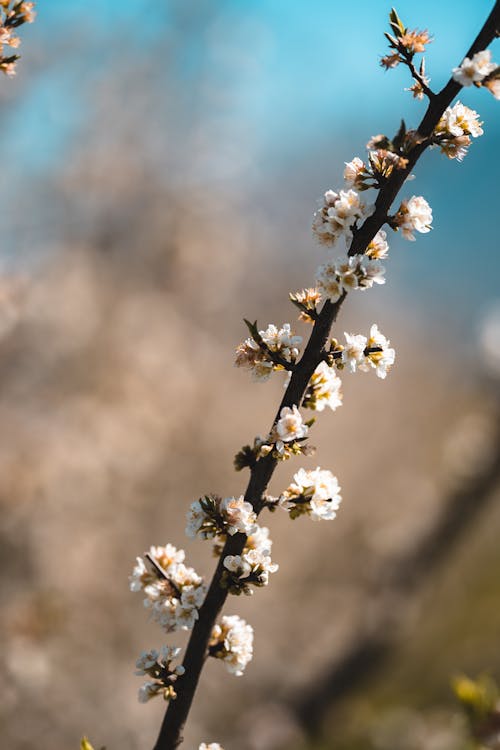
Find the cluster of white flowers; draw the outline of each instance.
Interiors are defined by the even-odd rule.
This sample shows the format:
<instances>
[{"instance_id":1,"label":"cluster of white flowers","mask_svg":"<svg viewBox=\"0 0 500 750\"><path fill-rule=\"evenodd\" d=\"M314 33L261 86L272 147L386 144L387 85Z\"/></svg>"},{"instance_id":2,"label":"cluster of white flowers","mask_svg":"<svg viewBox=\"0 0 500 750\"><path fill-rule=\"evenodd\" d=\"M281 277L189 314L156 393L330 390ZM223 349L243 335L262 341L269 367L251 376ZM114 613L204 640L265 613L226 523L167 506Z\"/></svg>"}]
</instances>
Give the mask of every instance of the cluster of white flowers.
<instances>
[{"instance_id":1,"label":"cluster of white flowers","mask_svg":"<svg viewBox=\"0 0 500 750\"><path fill-rule=\"evenodd\" d=\"M390 347L390 342L379 330L377 325L373 324L370 330L370 334L368 338L362 335L354 335L345 333L346 346L342 350L341 362L351 373L357 370L366 371L375 370L377 376L384 379L395 360L395 350ZM375 348L378 351L368 351Z\"/></svg>"},{"instance_id":2,"label":"cluster of white flowers","mask_svg":"<svg viewBox=\"0 0 500 750\"><path fill-rule=\"evenodd\" d=\"M251 534L255 528L256 517L251 504L245 501L243 495L237 498L231 497L223 499L219 497L210 495L202 498L192 503L187 514L188 523L185 531L187 536L193 539L198 536L202 539L209 539L226 534L233 535L239 532L246 534Z\"/></svg>"},{"instance_id":3,"label":"cluster of white flowers","mask_svg":"<svg viewBox=\"0 0 500 750\"><path fill-rule=\"evenodd\" d=\"M415 231L422 233L426 233L430 231L432 227L432 211L426 200L421 196L413 196L408 200L403 200L397 213L393 218L394 227L401 229L402 234L406 239L414 241L415 237L413 233Z\"/></svg>"},{"instance_id":4,"label":"cluster of white flowers","mask_svg":"<svg viewBox=\"0 0 500 750\"><path fill-rule=\"evenodd\" d=\"M272 541L270 538L270 533L267 527L256 525L255 530L247 538L245 545L245 551L255 549L259 551L265 551L269 556L271 553L272 545ZM223 545L221 541L218 540L214 545L214 551L216 555L220 555L223 549Z\"/></svg>"},{"instance_id":5,"label":"cluster of white flowers","mask_svg":"<svg viewBox=\"0 0 500 750\"><path fill-rule=\"evenodd\" d=\"M491 60L491 50L484 50L477 53L471 58L465 57L461 65L452 70L453 79L461 85L465 87L472 85L487 87L496 98L500 100L500 80L497 76L489 77L498 67L496 63Z\"/></svg>"},{"instance_id":6,"label":"cluster of white flowers","mask_svg":"<svg viewBox=\"0 0 500 750\"><path fill-rule=\"evenodd\" d=\"M385 269L378 259L372 258L367 255L355 255L333 262L328 262L320 266L317 271L316 282L318 288L324 297L335 303L346 292L358 289L367 289L372 287L374 283L379 284L385 284Z\"/></svg>"},{"instance_id":7,"label":"cluster of white flowers","mask_svg":"<svg viewBox=\"0 0 500 750\"><path fill-rule=\"evenodd\" d=\"M384 230L379 230L367 247L366 254L371 260L380 260L384 259L388 256L389 246L386 239L387 235Z\"/></svg>"},{"instance_id":8,"label":"cluster of white flowers","mask_svg":"<svg viewBox=\"0 0 500 750\"><path fill-rule=\"evenodd\" d=\"M306 288L294 293L289 294L290 299L300 310L299 320L310 323L314 322L314 315L316 312L318 303L321 301L321 294L317 288Z\"/></svg>"},{"instance_id":9,"label":"cluster of white flowers","mask_svg":"<svg viewBox=\"0 0 500 750\"><path fill-rule=\"evenodd\" d=\"M347 243L353 238L352 229L358 220L365 218L373 212L373 205L368 205L361 200L357 192L352 189L336 191L330 190L325 192L322 207L314 214L313 230L321 244L333 245L342 237Z\"/></svg>"},{"instance_id":10,"label":"cluster of white flowers","mask_svg":"<svg viewBox=\"0 0 500 750\"><path fill-rule=\"evenodd\" d=\"M159 695L163 688L160 682L152 681L148 681L142 685L139 689L138 694L138 699L140 703L146 703L153 698Z\"/></svg>"},{"instance_id":11,"label":"cluster of white flowers","mask_svg":"<svg viewBox=\"0 0 500 750\"><path fill-rule=\"evenodd\" d=\"M170 664L180 653L182 649L163 646L159 652L155 649L142 653L136 663L137 670L135 674L139 676L148 675L154 679L143 684L139 690L138 695L139 702L144 703L156 696L161 694L165 700L174 699L176 695L174 688L174 684L178 677L184 674L185 670L183 666L179 665L172 669Z\"/></svg>"},{"instance_id":12,"label":"cluster of white flowers","mask_svg":"<svg viewBox=\"0 0 500 750\"><path fill-rule=\"evenodd\" d=\"M268 585L269 574L276 572L280 566L271 562L271 551L272 543L269 537L269 530L265 527L258 527L248 538L244 549L241 555L229 555L224 558L225 578L224 583L229 589L231 593L237 594L244 593L250 596L253 592L251 585L260 587Z\"/></svg>"},{"instance_id":13,"label":"cluster of white flowers","mask_svg":"<svg viewBox=\"0 0 500 750\"><path fill-rule=\"evenodd\" d=\"M216 658L223 660L229 673L240 677L253 656L253 628L238 616L222 616L221 623L214 626L209 643L209 653Z\"/></svg>"},{"instance_id":14,"label":"cluster of white flowers","mask_svg":"<svg viewBox=\"0 0 500 750\"><path fill-rule=\"evenodd\" d=\"M345 162L345 167L343 175L346 186L358 190L363 191L374 185L368 181L373 180L373 175L360 157L354 157L351 162Z\"/></svg>"},{"instance_id":15,"label":"cluster of white flowers","mask_svg":"<svg viewBox=\"0 0 500 750\"><path fill-rule=\"evenodd\" d=\"M274 353L282 360L290 363L294 362L299 353L299 347L302 342L302 337L293 334L290 324L286 323L279 329L273 324L269 324L266 330L259 331L259 335L265 347L261 346L254 338L249 337L237 347L235 365L239 367L246 367L252 370L253 378L259 381L266 381L274 370L283 368L280 364L275 362L269 357L269 352Z\"/></svg>"},{"instance_id":16,"label":"cluster of white flowers","mask_svg":"<svg viewBox=\"0 0 500 750\"><path fill-rule=\"evenodd\" d=\"M478 113L458 101L453 107L448 107L444 113L435 129L434 134L443 152L451 159L455 158L460 161L464 158L471 143L471 137L478 137L483 134L482 128Z\"/></svg>"},{"instance_id":17,"label":"cluster of white flowers","mask_svg":"<svg viewBox=\"0 0 500 750\"><path fill-rule=\"evenodd\" d=\"M280 417L276 424L270 437L275 442L275 446L278 453L283 453L285 449L284 443L303 439L307 437L308 431L308 427L304 423L301 415L296 405L290 407L283 407L280 413Z\"/></svg>"},{"instance_id":18,"label":"cluster of white flowers","mask_svg":"<svg viewBox=\"0 0 500 750\"><path fill-rule=\"evenodd\" d=\"M250 596L253 592L250 584L259 587L268 585L269 579L269 574L276 572L280 567L272 562L270 555L263 551L257 549L245 550L241 555L229 555L225 557L223 564L229 574L227 578L229 590L233 593L244 593Z\"/></svg>"},{"instance_id":19,"label":"cluster of white flowers","mask_svg":"<svg viewBox=\"0 0 500 750\"><path fill-rule=\"evenodd\" d=\"M204 743L201 743L198 750L224 750L220 744L215 742L213 743L207 744L203 742Z\"/></svg>"},{"instance_id":20,"label":"cluster of white flowers","mask_svg":"<svg viewBox=\"0 0 500 750\"><path fill-rule=\"evenodd\" d=\"M341 380L334 369L325 362L321 362L316 369L309 382L303 401L303 406L318 411L323 411L327 406L334 411L342 405Z\"/></svg>"},{"instance_id":21,"label":"cluster of white flowers","mask_svg":"<svg viewBox=\"0 0 500 750\"><path fill-rule=\"evenodd\" d=\"M479 116L477 112L466 106L458 100L455 105L446 109L439 122L436 129L437 132L448 134L455 136L466 135L470 135L477 137L483 134L482 124L479 120Z\"/></svg>"},{"instance_id":22,"label":"cluster of white flowers","mask_svg":"<svg viewBox=\"0 0 500 750\"><path fill-rule=\"evenodd\" d=\"M280 506L288 510L292 519L304 514L308 515L314 520L330 520L334 518L341 502L340 487L337 479L329 470L322 470L318 467L314 470L301 469L294 475L292 483L282 495L279 502Z\"/></svg>"},{"instance_id":23,"label":"cluster of white flowers","mask_svg":"<svg viewBox=\"0 0 500 750\"><path fill-rule=\"evenodd\" d=\"M142 652L136 663L136 675L141 676L147 674L160 663L167 665L176 658L177 658L181 651L181 648L177 647L162 646L159 651L152 649L146 652ZM184 667L178 665L173 671L175 674L180 675L184 674Z\"/></svg>"},{"instance_id":24,"label":"cluster of white flowers","mask_svg":"<svg viewBox=\"0 0 500 750\"><path fill-rule=\"evenodd\" d=\"M144 559L139 556L130 578L130 591L142 591L146 595L144 606L150 609L153 617L167 632L182 629L191 629L198 618L198 610L204 600L206 588L202 578L190 567L184 565L185 552L169 544L164 547L150 547L149 556L154 564L148 560L149 568Z\"/></svg>"}]
</instances>

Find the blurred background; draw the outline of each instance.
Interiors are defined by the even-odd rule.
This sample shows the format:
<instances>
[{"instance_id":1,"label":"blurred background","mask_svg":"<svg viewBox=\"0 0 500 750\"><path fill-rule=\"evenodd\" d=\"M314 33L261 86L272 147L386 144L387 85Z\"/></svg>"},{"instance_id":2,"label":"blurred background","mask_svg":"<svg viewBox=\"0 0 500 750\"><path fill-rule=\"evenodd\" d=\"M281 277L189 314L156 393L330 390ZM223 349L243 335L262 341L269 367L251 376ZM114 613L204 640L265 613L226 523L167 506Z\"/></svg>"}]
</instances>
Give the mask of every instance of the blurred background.
<instances>
[{"instance_id":1,"label":"blurred background","mask_svg":"<svg viewBox=\"0 0 500 750\"><path fill-rule=\"evenodd\" d=\"M380 69L389 6L381 2L186 0L99 2L95 0L44 0L33 25L25 27L17 78L0 80L1 151L0 358L0 457L2 630L0 729L6 749L76 748L83 733L97 746L138 750L152 747L164 709L159 701L138 705L134 663L141 650L162 644L164 635L145 616L140 597L129 593L127 580L136 556L155 543L182 546L198 572L211 576L214 563L208 546L184 538L184 515L191 501L208 491L226 495L243 493L246 477L232 470L232 458L242 445L268 430L283 388L279 376L263 386L233 368L234 348L245 335L242 317L281 324L296 318L286 294L311 283L325 252L311 237L311 217L325 189L339 187L345 161L362 155L368 137L418 123L425 105L411 99L406 71ZM300 465L332 469L343 487L343 505L335 523L314 524L277 514L269 517L279 574L251 599L230 599L225 612L244 616L255 628L255 656L244 678L232 678L215 659L205 670L186 735L186 748L214 740L237 750L418 750L462 750L467 732L448 685L454 673L488 671L500 677L499 502L500 257L497 238L498 104L488 92L468 89L462 101L480 112L485 130L461 165L434 151L425 155L404 195L423 194L434 210L434 231L411 244L391 235L386 285L348 299L336 331L365 332L376 321L397 351L397 363L386 382L369 376L345 377L344 405L335 415L321 414L313 433L317 456L279 467L270 490L279 493ZM491 2L462 3L399 0L398 11L409 28L428 28L436 37L427 54L427 70L437 90L460 61L490 10ZM182 633L167 640L183 646Z\"/></svg>"}]
</instances>

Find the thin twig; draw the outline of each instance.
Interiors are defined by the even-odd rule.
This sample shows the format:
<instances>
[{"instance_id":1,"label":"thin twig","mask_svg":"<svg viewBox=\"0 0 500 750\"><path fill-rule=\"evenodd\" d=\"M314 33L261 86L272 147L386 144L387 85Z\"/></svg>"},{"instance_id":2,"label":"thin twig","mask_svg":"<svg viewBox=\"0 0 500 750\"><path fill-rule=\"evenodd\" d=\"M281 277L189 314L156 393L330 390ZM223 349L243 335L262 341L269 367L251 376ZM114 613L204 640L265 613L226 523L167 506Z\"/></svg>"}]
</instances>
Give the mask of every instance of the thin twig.
<instances>
[{"instance_id":1,"label":"thin twig","mask_svg":"<svg viewBox=\"0 0 500 750\"><path fill-rule=\"evenodd\" d=\"M431 100L437 96L427 84L425 79L418 71L415 66L413 62L412 55L407 54L405 51L400 49L400 53L403 58L403 62L409 69L411 74L414 79L421 87L426 96Z\"/></svg>"}]
</instances>

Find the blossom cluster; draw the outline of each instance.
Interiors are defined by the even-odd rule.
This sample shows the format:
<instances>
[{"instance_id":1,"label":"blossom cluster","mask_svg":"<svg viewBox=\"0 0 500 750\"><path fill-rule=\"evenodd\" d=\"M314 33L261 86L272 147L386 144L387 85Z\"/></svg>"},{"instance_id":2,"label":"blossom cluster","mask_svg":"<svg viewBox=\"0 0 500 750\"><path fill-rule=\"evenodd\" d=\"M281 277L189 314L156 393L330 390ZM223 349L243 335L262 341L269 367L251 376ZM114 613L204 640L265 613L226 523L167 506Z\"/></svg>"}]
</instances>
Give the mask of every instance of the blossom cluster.
<instances>
[{"instance_id":1,"label":"blossom cluster","mask_svg":"<svg viewBox=\"0 0 500 750\"><path fill-rule=\"evenodd\" d=\"M153 618L168 632L183 629L191 629L198 618L198 610L203 602L206 592L206 584L193 568L184 565L185 554L183 550L178 550L170 543L163 547L151 547L145 558L138 557L130 579L130 591L142 591L145 595L144 606L150 609Z\"/></svg>"},{"instance_id":2,"label":"blossom cluster","mask_svg":"<svg viewBox=\"0 0 500 750\"><path fill-rule=\"evenodd\" d=\"M328 470L322 470L318 467L314 470L301 469L294 474L292 483L282 495L279 500L279 505L289 511L290 518L294 519L302 515L308 515L314 520L331 520L335 517L341 501L340 488L337 478Z\"/></svg>"},{"instance_id":3,"label":"blossom cluster","mask_svg":"<svg viewBox=\"0 0 500 750\"><path fill-rule=\"evenodd\" d=\"M491 60L491 50L483 50L473 55L472 58L465 57L460 66L453 69L452 72L453 79L462 86L467 87L471 85L488 88L496 99L500 99L500 69L495 62Z\"/></svg>"},{"instance_id":4,"label":"blossom cluster","mask_svg":"<svg viewBox=\"0 0 500 750\"><path fill-rule=\"evenodd\" d=\"M345 163L344 178L346 185L351 186L361 191L369 189L371 187L381 187L382 183L391 176L394 171L404 169L408 166L408 159L395 151L384 147L380 147L373 149L369 149L367 166L360 157L354 157L352 161Z\"/></svg>"},{"instance_id":5,"label":"blossom cluster","mask_svg":"<svg viewBox=\"0 0 500 750\"><path fill-rule=\"evenodd\" d=\"M203 742L199 745L199 749L197 750L224 750L220 744L215 742L213 743L207 744Z\"/></svg>"},{"instance_id":6,"label":"blossom cluster","mask_svg":"<svg viewBox=\"0 0 500 750\"><path fill-rule=\"evenodd\" d=\"M253 628L237 615L223 616L220 623L215 625L212 631L209 643L209 654L223 661L228 671L237 676L241 676L253 655Z\"/></svg>"},{"instance_id":7,"label":"blossom cluster","mask_svg":"<svg viewBox=\"0 0 500 750\"><path fill-rule=\"evenodd\" d=\"M224 573L221 584L228 589L230 593L238 595L242 593L250 596L253 592L252 585L258 587L267 586L269 579L269 574L276 572L280 567L271 561L271 552L272 542L269 537L269 530L265 527L257 527L254 533L249 536L241 555L228 555L223 559Z\"/></svg>"},{"instance_id":8,"label":"blossom cluster","mask_svg":"<svg viewBox=\"0 0 500 750\"><path fill-rule=\"evenodd\" d=\"M279 329L273 324L269 324L266 330L255 332L253 337L249 337L237 347L235 365L239 367L246 367L252 370L255 380L266 381L274 370L283 370L287 363L293 364L299 353L299 347L302 341L302 337L293 334L290 324L286 323Z\"/></svg>"},{"instance_id":9,"label":"blossom cluster","mask_svg":"<svg viewBox=\"0 0 500 750\"><path fill-rule=\"evenodd\" d=\"M451 159L457 159L460 161L464 158L471 143L471 136L476 138L483 134L482 128L478 113L463 104L458 100L455 105L446 109L434 131L434 140L440 147L442 152Z\"/></svg>"},{"instance_id":10,"label":"blossom cluster","mask_svg":"<svg viewBox=\"0 0 500 750\"><path fill-rule=\"evenodd\" d=\"M147 675L154 679L143 684L139 690L138 698L140 703L144 703L148 701L152 698L160 694L165 700L176 699L176 694L174 684L179 676L185 673L184 666L179 665L172 669L171 663L179 654L182 649L163 646L159 652L155 649L142 653L136 663L136 675L140 676Z\"/></svg>"},{"instance_id":11,"label":"blossom cluster","mask_svg":"<svg viewBox=\"0 0 500 750\"><path fill-rule=\"evenodd\" d=\"M190 538L210 539L220 535L233 535L237 533L251 534L256 528L256 516L250 503L244 501L243 495L238 498L232 497L223 499L213 495L208 495L192 503L187 515L188 523L186 529L186 535Z\"/></svg>"},{"instance_id":12,"label":"blossom cluster","mask_svg":"<svg viewBox=\"0 0 500 750\"><path fill-rule=\"evenodd\" d=\"M261 587L268 585L269 579L269 574L277 571L279 566L272 562L270 555L263 551L256 549L243 551L241 555L230 555L226 556L223 562L226 576L223 580L223 586L228 588L231 593L238 595L242 593L249 595L253 593L251 586Z\"/></svg>"},{"instance_id":13,"label":"blossom cluster","mask_svg":"<svg viewBox=\"0 0 500 750\"><path fill-rule=\"evenodd\" d=\"M311 377L303 399L303 406L318 411L323 411L327 406L333 411L342 405L341 380L338 376L335 370L324 361L320 363Z\"/></svg>"},{"instance_id":14,"label":"blossom cluster","mask_svg":"<svg viewBox=\"0 0 500 750\"><path fill-rule=\"evenodd\" d=\"M316 287L311 287L289 294L291 302L298 307L300 311L299 320L309 323L313 323L317 316L317 306L322 299L320 291Z\"/></svg>"},{"instance_id":15,"label":"blossom cluster","mask_svg":"<svg viewBox=\"0 0 500 750\"><path fill-rule=\"evenodd\" d=\"M334 245L341 237L347 242L352 241L353 229L359 219L364 219L372 213L374 207L363 202L357 192L353 189L341 190L338 193L330 189L325 192L322 207L314 214L313 230L320 242L326 245Z\"/></svg>"},{"instance_id":16,"label":"blossom cluster","mask_svg":"<svg viewBox=\"0 0 500 750\"><path fill-rule=\"evenodd\" d=\"M413 232L426 233L430 231L433 217L431 208L426 200L421 196L413 196L407 200L403 200L397 213L392 219L392 227L401 231L404 238L412 241L416 240Z\"/></svg>"},{"instance_id":17,"label":"blossom cluster","mask_svg":"<svg viewBox=\"0 0 500 750\"><path fill-rule=\"evenodd\" d=\"M316 282L318 288L323 296L333 302L338 301L343 294L352 290L372 288L373 284L385 284L385 269L378 259L366 255L356 255L341 259L336 262L327 262L319 267L317 271Z\"/></svg>"},{"instance_id":18,"label":"blossom cluster","mask_svg":"<svg viewBox=\"0 0 500 750\"><path fill-rule=\"evenodd\" d=\"M386 239L387 235L384 230L379 230L375 236L368 245L365 253L370 259L377 260L381 260L387 258L389 249L389 246Z\"/></svg>"},{"instance_id":19,"label":"blossom cluster","mask_svg":"<svg viewBox=\"0 0 500 750\"><path fill-rule=\"evenodd\" d=\"M253 468L258 460L272 453L273 457L279 460L286 460L293 455L307 455L313 450L305 444L311 422L304 422L297 405L290 407L283 407L271 431L266 438L256 437L252 446L246 444L236 455L234 461L235 467L238 471L245 467ZM319 400L323 401L329 396L324 387ZM333 392L331 396L333 401Z\"/></svg>"},{"instance_id":20,"label":"blossom cluster","mask_svg":"<svg viewBox=\"0 0 500 750\"><path fill-rule=\"evenodd\" d=\"M10 51L16 49L20 46L20 39L15 33L15 29L25 23L32 23L35 17L34 2L21 2L14 0L0 0L0 69L8 76L14 76L16 72L16 65L19 55ZM4 47L9 47L9 52L4 55Z\"/></svg>"},{"instance_id":21,"label":"blossom cluster","mask_svg":"<svg viewBox=\"0 0 500 750\"><path fill-rule=\"evenodd\" d=\"M341 350L340 364L352 373L358 370L366 372L371 370L375 370L377 377L384 379L395 360L395 350L390 347L390 342L379 330L377 324L372 324L368 338L359 334L345 334L346 345Z\"/></svg>"}]
</instances>

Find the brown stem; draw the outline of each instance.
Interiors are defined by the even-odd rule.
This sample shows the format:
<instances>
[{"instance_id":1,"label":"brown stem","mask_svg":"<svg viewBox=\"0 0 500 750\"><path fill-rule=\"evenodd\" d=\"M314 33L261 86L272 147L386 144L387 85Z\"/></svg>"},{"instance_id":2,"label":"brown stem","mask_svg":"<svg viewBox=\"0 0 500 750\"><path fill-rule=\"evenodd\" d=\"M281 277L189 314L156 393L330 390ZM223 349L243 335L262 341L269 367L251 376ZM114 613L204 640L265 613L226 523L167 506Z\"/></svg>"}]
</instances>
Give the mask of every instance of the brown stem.
<instances>
[{"instance_id":1,"label":"brown stem","mask_svg":"<svg viewBox=\"0 0 500 750\"><path fill-rule=\"evenodd\" d=\"M422 90L431 101L436 95L430 88L427 84L424 77L418 71L413 62L413 56L406 53L400 50L400 52L404 59L404 64L406 64L409 69L412 76L417 83L421 86Z\"/></svg>"},{"instance_id":2,"label":"brown stem","mask_svg":"<svg viewBox=\"0 0 500 750\"><path fill-rule=\"evenodd\" d=\"M182 733L194 696L207 653L208 644L213 627L229 593L220 586L224 558L228 555L240 555L246 543L246 535L236 534L226 540L205 600L201 608L190 638L183 663L186 671L176 684L177 698L169 703L154 750L174 750L182 743ZM296 365L274 421L274 425L282 408L300 404L311 376L324 357L331 329L346 296L345 292L335 304L327 300L318 316L303 355ZM355 233L348 255L362 254L377 232L385 222L392 203L428 143L421 143L413 148L408 156L408 166L403 170L395 170L380 191L375 204L375 211ZM277 463L276 459L271 454L259 460L251 470L250 477L244 499L252 504L258 515L266 503L264 495ZM433 97L418 128L419 133L426 138L431 135L441 116L460 90L460 85L451 78L446 86ZM468 57L486 48L496 36L500 27L500 0L497 0L491 13L468 52Z\"/></svg>"}]
</instances>

